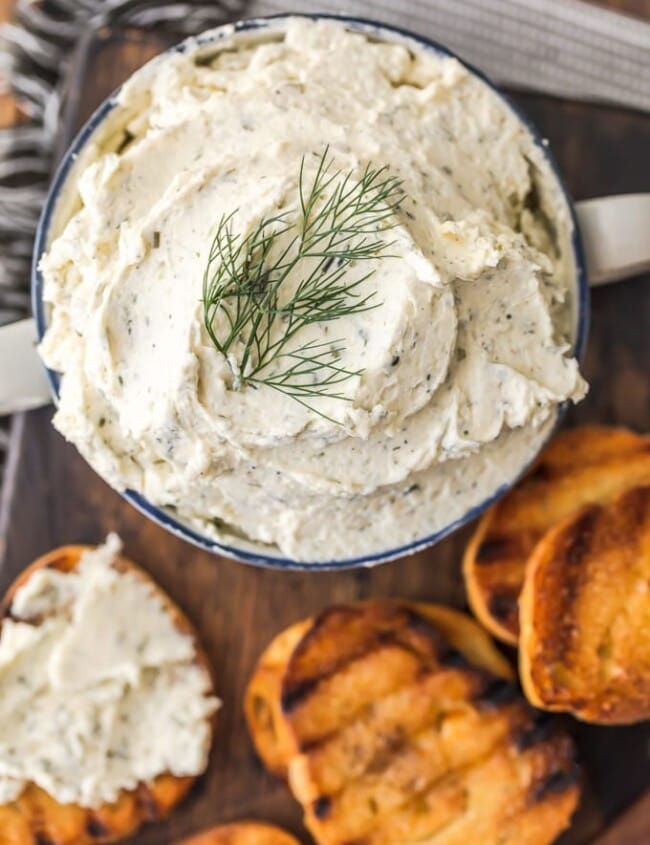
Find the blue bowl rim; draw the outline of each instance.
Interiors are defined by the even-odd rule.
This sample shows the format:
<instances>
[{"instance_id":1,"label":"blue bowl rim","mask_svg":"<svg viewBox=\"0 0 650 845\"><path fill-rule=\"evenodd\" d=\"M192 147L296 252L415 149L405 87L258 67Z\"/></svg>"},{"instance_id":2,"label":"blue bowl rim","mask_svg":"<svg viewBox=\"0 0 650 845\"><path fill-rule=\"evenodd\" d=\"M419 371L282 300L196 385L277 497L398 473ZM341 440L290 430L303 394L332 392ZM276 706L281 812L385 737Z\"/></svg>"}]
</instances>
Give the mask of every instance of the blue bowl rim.
<instances>
[{"instance_id":1,"label":"blue bowl rim","mask_svg":"<svg viewBox=\"0 0 650 845\"><path fill-rule=\"evenodd\" d=\"M504 102L530 134L535 144L542 152L556 179L570 214L572 226L572 244L576 273L576 334L574 353L579 360L583 358L588 334L590 297L584 252L574 204L558 165L548 145L532 122L511 99L482 72L440 43L406 29L366 18L324 13L279 14L243 20L215 28L202 35L193 36L164 51L161 56L219 42L219 35L265 29L293 18L337 20L351 29L379 37L386 41L406 39L414 42L424 50L455 59L481 80ZM480 515L516 483L534 460L534 455L515 477L501 486L487 499L470 509L459 519L430 535L395 548L364 556L327 561L301 561L249 551L213 540L176 518L165 509L153 505L134 490L121 491L120 495L144 515L173 534L210 553L223 555L243 563L264 568L299 571L331 571L373 566L415 553L433 545ZM46 310L42 295L43 279L38 265L47 245L47 239L59 196L82 149L106 117L117 105L118 88L97 108L72 141L57 169L46 198L36 231L31 276L32 307L40 343L46 330ZM60 377L57 372L47 369L47 375L55 401L59 397ZM558 410L556 428L564 412L565 406Z\"/></svg>"}]
</instances>

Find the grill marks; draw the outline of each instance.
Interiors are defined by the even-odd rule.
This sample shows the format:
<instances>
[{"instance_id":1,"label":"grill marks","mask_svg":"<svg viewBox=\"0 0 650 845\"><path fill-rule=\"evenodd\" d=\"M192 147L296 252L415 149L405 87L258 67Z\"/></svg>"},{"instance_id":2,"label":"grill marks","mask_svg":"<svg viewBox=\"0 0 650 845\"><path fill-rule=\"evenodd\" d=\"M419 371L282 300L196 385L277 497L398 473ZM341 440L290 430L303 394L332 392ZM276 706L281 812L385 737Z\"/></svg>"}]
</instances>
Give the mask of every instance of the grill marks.
<instances>
[{"instance_id":1,"label":"grill marks","mask_svg":"<svg viewBox=\"0 0 650 845\"><path fill-rule=\"evenodd\" d=\"M514 629L518 627L518 611L517 606L519 591L516 587L510 588L506 588L500 584L495 584L493 591L488 599L487 606L490 613L500 624L510 629Z\"/></svg>"},{"instance_id":2,"label":"grill marks","mask_svg":"<svg viewBox=\"0 0 650 845\"><path fill-rule=\"evenodd\" d=\"M455 648L450 648L440 655L439 662L441 666L452 668L465 668L471 665L467 657L462 652Z\"/></svg>"},{"instance_id":3,"label":"grill marks","mask_svg":"<svg viewBox=\"0 0 650 845\"><path fill-rule=\"evenodd\" d=\"M347 721L317 744L300 743L301 762L309 771L309 791L302 793L306 801L314 793L334 794L344 788L346 780L360 777L367 772L382 772L390 758L403 749L409 739L431 725L441 726L445 715L453 708L461 708L470 697L480 692L484 680L479 673L443 671L422 673L414 682L379 699L367 703L359 717Z\"/></svg>"},{"instance_id":4,"label":"grill marks","mask_svg":"<svg viewBox=\"0 0 650 845\"><path fill-rule=\"evenodd\" d=\"M332 607L321 613L294 652L282 689L282 710L289 714L313 694L322 682L341 674L355 662L360 662L382 649L388 651L395 647L411 652L415 657L426 656L434 658L450 650L432 625L406 607L386 603L381 608L381 615L377 614L378 605L367 604ZM314 662L310 655L322 653L322 658Z\"/></svg>"},{"instance_id":5,"label":"grill marks","mask_svg":"<svg viewBox=\"0 0 650 845\"><path fill-rule=\"evenodd\" d=\"M93 816L89 816L86 822L86 832L91 839L99 839L106 837L110 834L110 830L104 822Z\"/></svg>"},{"instance_id":6,"label":"grill marks","mask_svg":"<svg viewBox=\"0 0 650 845\"><path fill-rule=\"evenodd\" d=\"M549 446L538 463L523 481L484 516L466 552L464 563L465 578L473 610L490 631L505 642L516 645L519 629L517 601L523 584L527 563L535 547L549 529L585 505L609 503L627 489L650 483L650 438L619 428L586 427L561 433Z\"/></svg>"},{"instance_id":7,"label":"grill marks","mask_svg":"<svg viewBox=\"0 0 650 845\"><path fill-rule=\"evenodd\" d=\"M563 752L559 743L553 747L546 745L538 746L519 756L514 755L504 742L468 766L452 770L426 787L411 799L394 808L391 813L382 813L372 829L359 836L346 838L316 834L318 842L363 842L369 845L386 845L414 841L444 845L479 842L483 845L497 845L501 840L502 827L518 816L520 837L516 845L526 842L550 843L564 827L576 799L576 785L568 773L572 765L555 770L557 759ZM537 832L527 819L538 806L553 806L556 812L547 814L547 825ZM547 782L552 784L542 796L542 789ZM541 772L538 779L534 772Z\"/></svg>"},{"instance_id":8,"label":"grill marks","mask_svg":"<svg viewBox=\"0 0 650 845\"><path fill-rule=\"evenodd\" d=\"M548 532L531 557L521 600L522 629L520 651L522 682L530 699L535 703L553 710L565 710L588 721L611 724L639 721L650 716L650 485L627 490L613 502L602 505L589 505Z\"/></svg>"},{"instance_id":9,"label":"grill marks","mask_svg":"<svg viewBox=\"0 0 650 845\"><path fill-rule=\"evenodd\" d=\"M316 841L333 845L391 845L418 840L443 845L472 841L497 845L501 827L520 812L525 826L527 814L560 793L560 774L574 766L571 744L535 716L512 682L472 663L458 646L459 636L451 646L435 621L435 610L396 602L369 602L330 610L317 618L293 652L286 655L279 694L284 704L287 690L291 692L292 707L281 712L290 740L286 763L291 790L304 807L306 822ZM549 819L548 834L539 844L550 842L567 823L577 798L577 788L568 782L562 794L566 801ZM469 619L452 613L467 639ZM447 615L447 634L453 628ZM484 832L477 839L476 824ZM485 636L476 628L476 640ZM254 740L257 727L251 723Z\"/></svg>"},{"instance_id":10,"label":"grill marks","mask_svg":"<svg viewBox=\"0 0 650 845\"><path fill-rule=\"evenodd\" d=\"M500 678L495 678L484 688L476 699L478 706L484 708L498 708L503 705L511 702L519 697L519 692L517 687L513 682Z\"/></svg>"},{"instance_id":11,"label":"grill marks","mask_svg":"<svg viewBox=\"0 0 650 845\"><path fill-rule=\"evenodd\" d=\"M289 714L301 704L316 689L319 679L312 679L283 690L281 700L281 708L285 714Z\"/></svg>"},{"instance_id":12,"label":"grill marks","mask_svg":"<svg viewBox=\"0 0 650 845\"><path fill-rule=\"evenodd\" d=\"M494 836L497 820L506 807L509 812L543 800L552 783L561 792L558 772L564 776L565 769L573 770L572 752L563 739L549 729L538 731L528 721L531 712L521 703L485 720L458 713L449 715L449 723L435 726L423 731L401 744L397 753L384 759L382 768L369 768L357 778L346 782L339 793L327 798L327 814L318 815L310 825L318 841L332 842L363 837L369 842L394 842L401 829L407 832L415 825L421 835L430 835L439 828L457 824L461 815L470 809L476 822L476 805L492 776L507 787L507 804L486 803L477 815L485 814L485 843L492 842L487 831L491 825ZM519 737L526 737L525 748L515 754ZM565 789L575 781L566 779Z\"/></svg>"},{"instance_id":13,"label":"grill marks","mask_svg":"<svg viewBox=\"0 0 650 845\"><path fill-rule=\"evenodd\" d=\"M492 536L481 543L477 550L475 563L480 566L485 566L494 563L502 563L504 559L510 560L518 558L522 552L522 545L516 538L505 536L501 537L497 536Z\"/></svg>"},{"instance_id":14,"label":"grill marks","mask_svg":"<svg viewBox=\"0 0 650 845\"><path fill-rule=\"evenodd\" d=\"M329 817L331 810L332 803L330 798L326 796L320 796L312 803L312 812L316 819L323 820Z\"/></svg>"},{"instance_id":15,"label":"grill marks","mask_svg":"<svg viewBox=\"0 0 650 845\"><path fill-rule=\"evenodd\" d=\"M369 701L377 700L413 682L427 666L438 666L441 656L449 653L449 647L440 634L427 620L398 604L369 602L361 605L330 609L316 619L311 629L291 657L284 675L281 694L282 708L302 747L317 743L366 707ZM317 658L321 651L325 654L322 662ZM284 707L288 698L291 702L291 709Z\"/></svg>"},{"instance_id":16,"label":"grill marks","mask_svg":"<svg viewBox=\"0 0 650 845\"><path fill-rule=\"evenodd\" d=\"M585 558L589 555L592 547L593 541L594 528L601 508L594 506L587 506L580 514L574 522L573 532L567 539L567 545L565 553L566 562L571 569L577 569Z\"/></svg>"},{"instance_id":17,"label":"grill marks","mask_svg":"<svg viewBox=\"0 0 650 845\"><path fill-rule=\"evenodd\" d=\"M579 771L575 766L565 770L558 770L550 774L540 783L536 787L531 793L531 800L536 803L543 801L550 795L563 794L571 787L577 783L579 779Z\"/></svg>"},{"instance_id":18,"label":"grill marks","mask_svg":"<svg viewBox=\"0 0 650 845\"><path fill-rule=\"evenodd\" d=\"M519 732L515 734L514 739L517 747L520 751L524 751L538 744L543 742L555 734L556 724L553 718L547 713L536 711L528 724Z\"/></svg>"},{"instance_id":19,"label":"grill marks","mask_svg":"<svg viewBox=\"0 0 650 845\"><path fill-rule=\"evenodd\" d=\"M593 541L594 526L598 516L599 507L595 506L588 506L574 521L572 531L561 535L557 550L549 563L554 571L554 580L561 581L562 586L555 596L550 595L548 590L544 590L544 600L550 601L556 610L557 616L555 624L548 629L544 638L544 646L557 655L570 648L577 632L575 625L576 610L575 605L582 593L581 582L587 574L581 565L590 553Z\"/></svg>"}]
</instances>

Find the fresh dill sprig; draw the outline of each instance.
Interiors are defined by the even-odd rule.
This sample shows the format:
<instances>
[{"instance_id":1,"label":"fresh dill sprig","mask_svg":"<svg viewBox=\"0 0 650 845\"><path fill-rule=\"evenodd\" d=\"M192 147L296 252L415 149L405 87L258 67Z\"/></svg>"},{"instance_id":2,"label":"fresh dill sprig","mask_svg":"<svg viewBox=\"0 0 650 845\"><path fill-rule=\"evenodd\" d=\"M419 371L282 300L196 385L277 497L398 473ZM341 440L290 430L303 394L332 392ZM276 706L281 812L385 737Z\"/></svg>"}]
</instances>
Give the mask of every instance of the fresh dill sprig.
<instances>
[{"instance_id":1,"label":"fresh dill sprig","mask_svg":"<svg viewBox=\"0 0 650 845\"><path fill-rule=\"evenodd\" d=\"M374 291L363 296L362 285L375 273L373 268L352 279L345 278L354 262L375 261L392 245L379 237L379 233L396 225L391 220L403 196L401 181L388 173L388 168L367 166L360 177L334 170L326 147L310 185L306 181L304 156L299 171L299 208L262 219L246 237L232 231L235 212L221 217L211 248L203 279L204 325L215 348L226 357L235 376L234 387L265 385L289 396L320 414L308 401L320 397L349 399L341 390L342 383L364 371L350 370L336 364L345 349L345 338L324 342L291 340L309 324L329 322L378 307ZM304 275L298 283L282 290L290 276L303 271ZM215 329L217 314L223 315L219 329Z\"/></svg>"}]
</instances>

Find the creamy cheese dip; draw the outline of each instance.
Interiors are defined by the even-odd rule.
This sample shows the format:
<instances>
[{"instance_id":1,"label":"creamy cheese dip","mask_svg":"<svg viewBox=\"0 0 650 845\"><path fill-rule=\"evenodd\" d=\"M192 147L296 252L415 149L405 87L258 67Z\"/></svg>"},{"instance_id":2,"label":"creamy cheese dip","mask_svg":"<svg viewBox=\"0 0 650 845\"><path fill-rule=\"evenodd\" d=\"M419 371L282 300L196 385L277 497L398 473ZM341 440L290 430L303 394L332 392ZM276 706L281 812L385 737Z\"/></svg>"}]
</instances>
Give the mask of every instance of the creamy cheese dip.
<instances>
[{"instance_id":1,"label":"creamy cheese dip","mask_svg":"<svg viewBox=\"0 0 650 845\"><path fill-rule=\"evenodd\" d=\"M554 173L525 127L489 87L454 60L396 44L375 42L336 23L290 19L285 32L266 33L266 44L230 34L208 53L198 46L153 62L126 84L104 131L78 162L73 192L60 207L56 235L41 263L52 320L40 351L48 365L63 374L56 425L115 488L137 490L153 503L173 508L181 519L216 539L309 561L346 558L398 547L448 526L518 473L546 438L561 402L580 399L587 389L567 343L570 306L566 293L575 286L570 217ZM327 144L336 169L360 174L367 165L386 166L402 181L405 196L392 221L391 244L364 285L381 307L308 328L307 341L345 340L340 366L362 373L342 385L348 400L319 398L311 409L268 387L239 386L230 363L214 348L203 325L202 278L219 219L232 212L235 230L245 234L266 215L297 212L300 161L310 179Z\"/></svg>"},{"instance_id":2,"label":"creamy cheese dip","mask_svg":"<svg viewBox=\"0 0 650 845\"><path fill-rule=\"evenodd\" d=\"M49 568L36 571L16 593L9 616L3 620L0 635L0 805L18 798L27 782L33 782L60 802L92 807L116 800L121 790L131 790L165 772L180 776L200 774L206 766L211 736L209 718L217 706L206 670L197 664L193 637L178 631L171 616L151 584L131 572L119 572L113 565L121 544L115 535L110 535L105 546L84 553L77 569L67 574Z\"/></svg>"}]
</instances>

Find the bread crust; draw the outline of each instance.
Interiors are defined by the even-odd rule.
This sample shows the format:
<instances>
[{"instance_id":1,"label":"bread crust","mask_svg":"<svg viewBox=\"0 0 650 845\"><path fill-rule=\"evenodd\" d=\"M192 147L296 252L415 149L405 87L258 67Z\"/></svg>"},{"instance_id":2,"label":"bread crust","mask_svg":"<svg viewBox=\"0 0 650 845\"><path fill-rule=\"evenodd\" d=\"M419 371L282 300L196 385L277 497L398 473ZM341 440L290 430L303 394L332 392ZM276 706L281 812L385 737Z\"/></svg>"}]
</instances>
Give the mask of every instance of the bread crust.
<instances>
[{"instance_id":1,"label":"bread crust","mask_svg":"<svg viewBox=\"0 0 650 845\"><path fill-rule=\"evenodd\" d=\"M157 777L149 784L140 783L134 791L123 791L115 801L92 809L73 804L62 804L33 783L28 784L16 801L0 806L0 843L5 842L15 845L41 845L46 842L50 845L96 845L115 842L133 834L145 823L165 818L187 794L195 780L196 776L180 777L167 773ZM80 545L67 545L50 551L29 565L12 583L0 605L0 630L3 620L11 616L11 606L16 593L37 570L49 568L66 573L73 571L79 564L82 554L95 547ZM126 558L119 555L114 564L118 570L132 573L152 587L181 633L191 636L194 644L197 665L207 672L214 690L214 676L208 659L200 643L196 630L181 610L144 570ZM209 719L213 735L216 718L213 714Z\"/></svg>"},{"instance_id":2,"label":"bread crust","mask_svg":"<svg viewBox=\"0 0 650 845\"><path fill-rule=\"evenodd\" d=\"M524 479L483 515L465 552L463 570L470 605L477 618L495 637L510 645L517 645L519 630L518 600L524 581L527 563L536 545L548 530L586 504L602 504L611 501L626 489L650 482L650 437L637 434L625 428L592 426L585 426L560 433L545 450Z\"/></svg>"},{"instance_id":3,"label":"bread crust","mask_svg":"<svg viewBox=\"0 0 650 845\"><path fill-rule=\"evenodd\" d=\"M249 822L243 821L215 827L179 841L174 845L300 845L297 839L285 831L273 825L257 822Z\"/></svg>"},{"instance_id":4,"label":"bread crust","mask_svg":"<svg viewBox=\"0 0 650 845\"><path fill-rule=\"evenodd\" d=\"M650 485L629 490L609 505L588 505L547 533L537 546L530 560L520 601L521 634L520 643L520 669L522 684L528 698L536 706L551 710L566 711L583 720L601 724L622 724L650 719Z\"/></svg>"}]
</instances>

